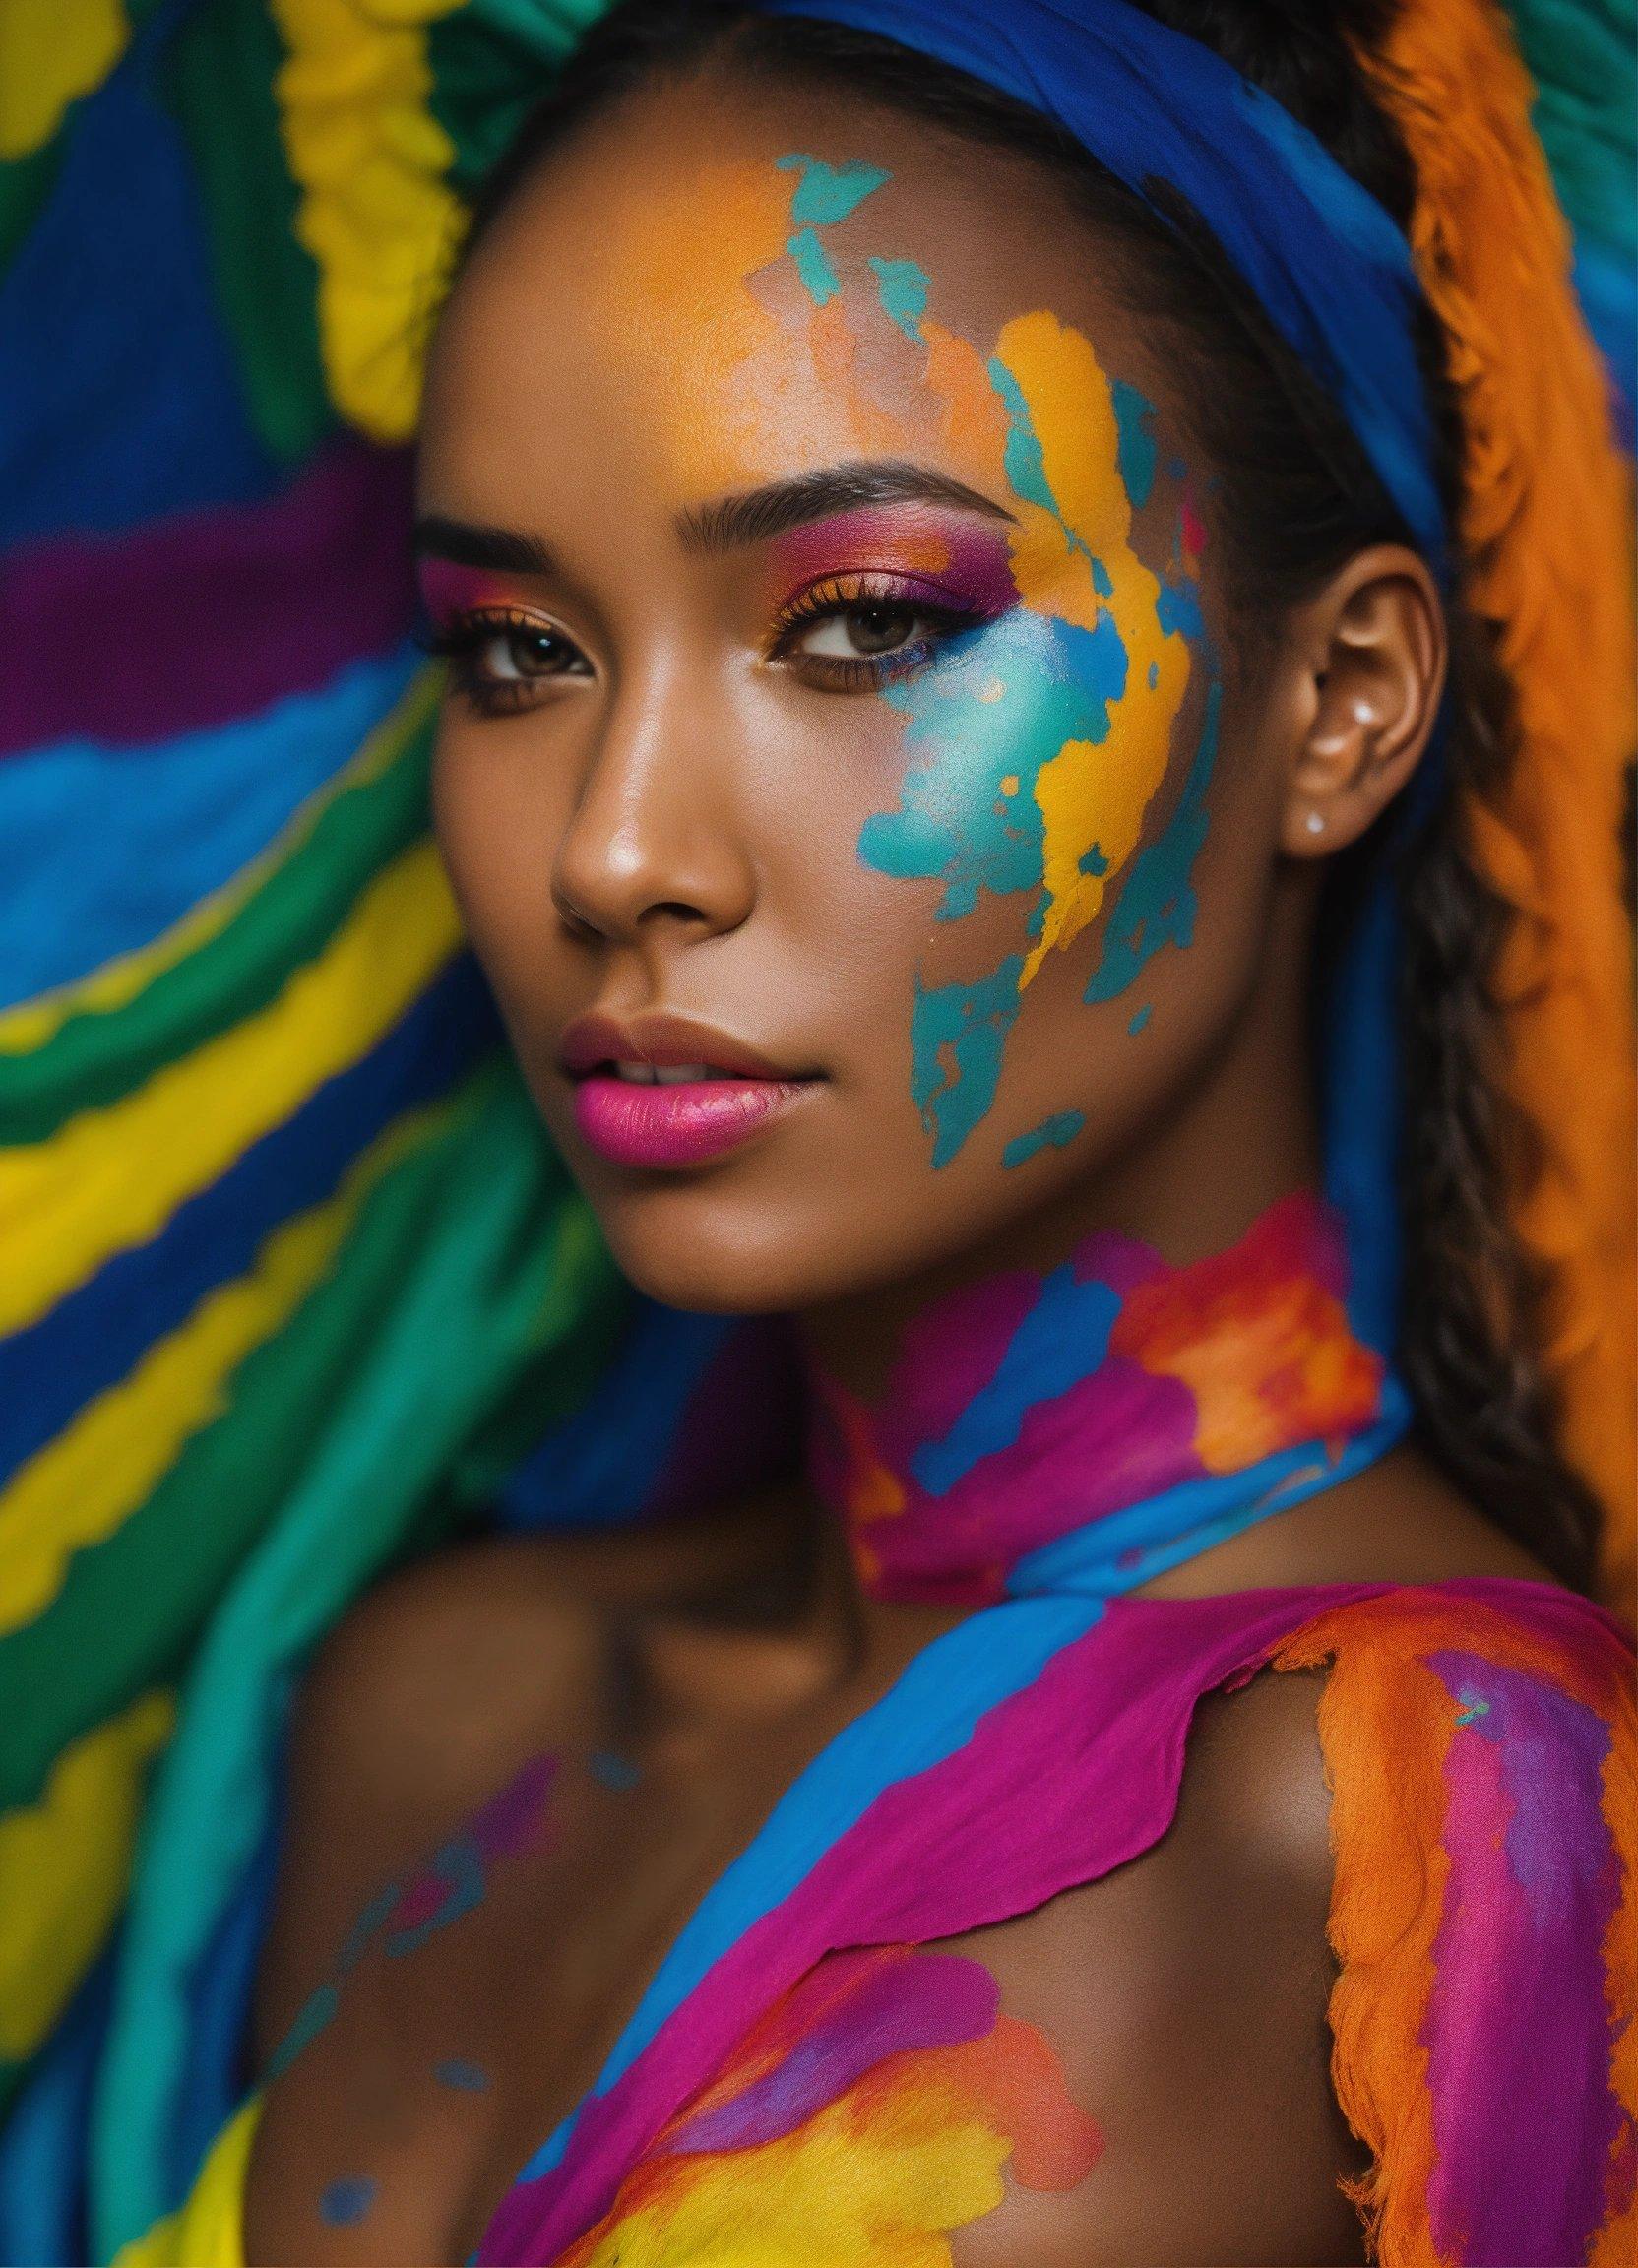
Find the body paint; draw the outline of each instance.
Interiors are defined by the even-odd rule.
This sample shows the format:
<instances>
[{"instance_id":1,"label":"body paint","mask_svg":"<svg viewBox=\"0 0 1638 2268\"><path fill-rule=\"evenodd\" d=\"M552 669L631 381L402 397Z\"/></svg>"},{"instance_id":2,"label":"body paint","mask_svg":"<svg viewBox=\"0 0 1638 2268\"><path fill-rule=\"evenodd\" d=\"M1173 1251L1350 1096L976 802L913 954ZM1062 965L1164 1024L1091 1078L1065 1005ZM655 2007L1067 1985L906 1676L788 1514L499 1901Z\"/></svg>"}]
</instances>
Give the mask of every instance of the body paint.
<instances>
[{"instance_id":1,"label":"body paint","mask_svg":"<svg viewBox=\"0 0 1638 2268\"><path fill-rule=\"evenodd\" d=\"M950 2261L947 2234L987 2217L1006 2197L1004 2174L1025 2190L1065 2192L1084 2180L1103 2152L1099 2126L1070 2099L1056 2053L1040 2032L1002 2011L995 1980L980 1963L959 1955L889 1946L830 1955L750 2031L712 2084L673 2120L624 2181L608 2215L564 2255L559 2268L606 2268L633 2258L663 2268L708 2256L722 2268L764 2268L768 2261L845 2261L866 2268ZM751 2188L759 2203L748 2220L741 2201Z\"/></svg>"},{"instance_id":2,"label":"body paint","mask_svg":"<svg viewBox=\"0 0 1638 2268\"><path fill-rule=\"evenodd\" d=\"M390 1882L366 1904L344 1941L330 1977L308 1997L270 2060L267 2078L276 2079L337 2015L344 1981L377 1942L390 1958L409 1955L483 1901L493 1864L540 1849L547 1833L549 1797L559 1769L556 1752L545 1752L526 1762L472 1816L461 1833L447 1840L415 1874Z\"/></svg>"},{"instance_id":3,"label":"body paint","mask_svg":"<svg viewBox=\"0 0 1638 2268\"><path fill-rule=\"evenodd\" d=\"M347 2176L332 2182L323 2192L320 2202L320 2215L329 2225L346 2227L354 2226L365 2218L378 2193L378 2183L369 2177Z\"/></svg>"},{"instance_id":4,"label":"body paint","mask_svg":"<svg viewBox=\"0 0 1638 2268\"><path fill-rule=\"evenodd\" d=\"M440 2084L460 2092L473 2093L487 2091L491 2083L489 2075L484 2067L468 2058L453 2057L444 2059L435 2068L434 2076Z\"/></svg>"},{"instance_id":5,"label":"body paint","mask_svg":"<svg viewBox=\"0 0 1638 2268\"><path fill-rule=\"evenodd\" d=\"M977 1606L1004 1596L1011 1568L1055 1541L1168 1490L1284 1458L1294 1470L1329 1458L1378 1411L1384 1365L1353 1336L1347 1317L1347 1257L1337 1217L1309 1194L1277 1204L1231 1251L1172 1269L1151 1247L1106 1231L1088 1238L1052 1272L1008 1271L937 1301L909 1325L882 1396L869 1405L815 1368L810 1479L819 1497L842 1513L865 1586L883 1597Z\"/></svg>"}]
</instances>

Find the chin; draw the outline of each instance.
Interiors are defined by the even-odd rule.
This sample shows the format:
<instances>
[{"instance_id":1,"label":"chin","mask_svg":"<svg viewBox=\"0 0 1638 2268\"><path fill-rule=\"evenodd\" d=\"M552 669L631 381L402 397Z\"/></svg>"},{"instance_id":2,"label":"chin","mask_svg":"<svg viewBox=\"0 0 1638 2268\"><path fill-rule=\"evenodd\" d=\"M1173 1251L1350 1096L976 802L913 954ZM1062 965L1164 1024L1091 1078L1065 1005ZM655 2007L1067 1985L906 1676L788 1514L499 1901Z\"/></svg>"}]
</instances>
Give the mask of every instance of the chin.
<instances>
[{"instance_id":1,"label":"chin","mask_svg":"<svg viewBox=\"0 0 1638 2268\"><path fill-rule=\"evenodd\" d=\"M663 1304L695 1312L750 1315L790 1312L834 1293L839 1247L847 1238L838 1222L804 1220L740 1203L696 1179L613 1196L605 1189L587 1187L587 1194L619 1268L639 1291Z\"/></svg>"}]
</instances>

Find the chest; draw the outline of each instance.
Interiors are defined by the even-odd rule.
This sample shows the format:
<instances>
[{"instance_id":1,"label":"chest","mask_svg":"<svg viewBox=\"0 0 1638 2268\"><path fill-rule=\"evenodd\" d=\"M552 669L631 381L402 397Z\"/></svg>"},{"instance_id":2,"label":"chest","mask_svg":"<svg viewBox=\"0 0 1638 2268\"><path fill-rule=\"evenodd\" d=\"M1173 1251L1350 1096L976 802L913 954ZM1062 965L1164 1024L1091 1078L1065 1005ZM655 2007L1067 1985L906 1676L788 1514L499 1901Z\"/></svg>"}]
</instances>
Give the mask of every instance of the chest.
<instances>
[{"instance_id":1,"label":"chest","mask_svg":"<svg viewBox=\"0 0 1638 2268\"><path fill-rule=\"evenodd\" d=\"M367 1895L329 1955L314 1965L308 1987L274 2056L246 2187L248 2260L458 2261L469 2257L510 2180L593 2082L643 1989L707 1888L744 1846L807 1759L814 1739L768 1728L685 1743L680 1753L542 1752L531 1758L452 1833Z\"/></svg>"}]
</instances>

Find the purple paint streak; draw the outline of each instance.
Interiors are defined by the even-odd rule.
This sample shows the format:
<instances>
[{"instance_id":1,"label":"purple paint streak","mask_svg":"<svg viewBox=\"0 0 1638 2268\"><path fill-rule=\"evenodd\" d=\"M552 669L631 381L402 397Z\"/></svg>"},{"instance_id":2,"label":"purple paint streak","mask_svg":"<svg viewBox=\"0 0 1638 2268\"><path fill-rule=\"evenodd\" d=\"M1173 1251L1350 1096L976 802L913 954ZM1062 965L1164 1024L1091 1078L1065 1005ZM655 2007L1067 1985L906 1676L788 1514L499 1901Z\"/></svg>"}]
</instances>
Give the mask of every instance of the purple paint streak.
<instances>
[{"instance_id":1,"label":"purple paint streak","mask_svg":"<svg viewBox=\"0 0 1638 2268\"><path fill-rule=\"evenodd\" d=\"M1625 2121L1611 2091L1603 1944L1620 1893L1619 1862L1600 1802L1609 1730L1592 1710L1535 1676L1452 1650L1429 1658L1467 1719L1453 1733L1444 1770L1448 1806L1443 1840L1452 1869L1433 1956L1435 1981L1424 2025L1438 2160L1429 2196L1431 2234L1441 2254L1472 2268L1505 2268L1522 2261L1580 2262L1606 2214L1606 2177Z\"/></svg>"},{"instance_id":2,"label":"purple paint streak","mask_svg":"<svg viewBox=\"0 0 1638 2268\"><path fill-rule=\"evenodd\" d=\"M178 516L127 536L48 542L0 561L0 627L8 657L0 681L0 756L78 737L112 747L147 745L244 717L287 695L321 686L341 669L405 638L414 620L414 600L408 546L410 500L409 456L344 440L331 446L292 487L270 502Z\"/></svg>"},{"instance_id":3,"label":"purple paint streak","mask_svg":"<svg viewBox=\"0 0 1638 2268\"><path fill-rule=\"evenodd\" d=\"M883 2061L900 2052L957 2045L982 2037L993 2027L999 2004L998 1986L980 1963L959 1956L905 1952L894 1958L879 1954L835 1953L799 1984L778 2012L778 2030L790 2043L778 2062L730 2100L703 2110L665 2142L666 2154L687 2155L753 2147L788 2134Z\"/></svg>"}]
</instances>

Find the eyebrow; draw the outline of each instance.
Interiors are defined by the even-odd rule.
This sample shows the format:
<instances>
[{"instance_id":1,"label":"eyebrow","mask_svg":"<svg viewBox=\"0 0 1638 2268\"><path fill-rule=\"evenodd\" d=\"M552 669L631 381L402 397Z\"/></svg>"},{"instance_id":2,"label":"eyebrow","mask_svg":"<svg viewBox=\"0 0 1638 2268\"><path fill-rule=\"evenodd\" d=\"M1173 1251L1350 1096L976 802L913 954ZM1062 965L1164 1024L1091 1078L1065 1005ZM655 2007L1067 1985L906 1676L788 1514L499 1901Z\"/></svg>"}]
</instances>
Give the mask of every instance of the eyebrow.
<instances>
[{"instance_id":1,"label":"eyebrow","mask_svg":"<svg viewBox=\"0 0 1638 2268\"><path fill-rule=\"evenodd\" d=\"M468 523L435 514L417 518L411 538L414 554L435 556L461 565L528 575L551 574L555 565L545 545L535 536L480 524Z\"/></svg>"},{"instance_id":2,"label":"eyebrow","mask_svg":"<svg viewBox=\"0 0 1638 2268\"><path fill-rule=\"evenodd\" d=\"M859 461L832 467L722 498L682 513L677 527L685 550L715 552L765 542L793 528L836 513L889 503L917 502L941 504L1013 524L1014 515L995 501L952 477L907 461ZM556 565L542 540L528 533L429 514L415 521L412 551L467 566L527 575L551 575Z\"/></svg>"},{"instance_id":3,"label":"eyebrow","mask_svg":"<svg viewBox=\"0 0 1638 2268\"><path fill-rule=\"evenodd\" d=\"M795 527L835 513L887 503L929 501L1011 523L1015 517L1005 507L952 477L909 462L859 462L843 464L724 497L680 515L677 530L686 550L712 552L764 542Z\"/></svg>"}]
</instances>

